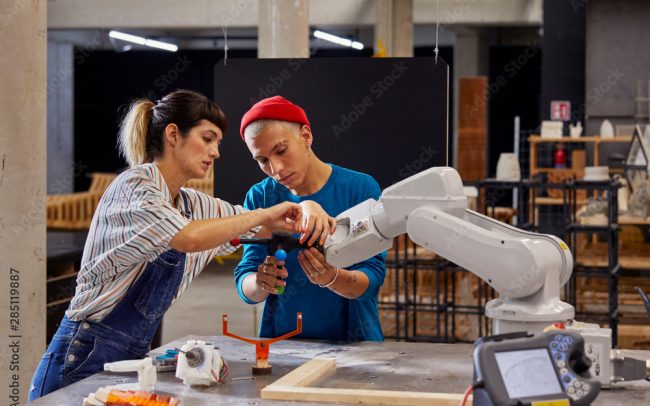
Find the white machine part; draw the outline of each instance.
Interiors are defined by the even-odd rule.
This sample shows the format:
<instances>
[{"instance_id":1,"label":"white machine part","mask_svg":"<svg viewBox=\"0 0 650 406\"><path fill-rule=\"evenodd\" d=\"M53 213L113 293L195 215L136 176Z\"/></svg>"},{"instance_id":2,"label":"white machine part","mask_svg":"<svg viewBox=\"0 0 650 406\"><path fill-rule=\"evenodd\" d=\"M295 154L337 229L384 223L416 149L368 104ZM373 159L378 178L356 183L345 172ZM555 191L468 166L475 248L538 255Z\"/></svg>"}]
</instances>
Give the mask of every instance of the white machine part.
<instances>
[{"instance_id":1,"label":"white machine part","mask_svg":"<svg viewBox=\"0 0 650 406\"><path fill-rule=\"evenodd\" d=\"M384 190L379 200L370 199L340 214L337 218L337 229L324 246L327 262L334 266L347 267L385 250L391 246L393 237L405 233L416 243L431 250L477 275L495 289L501 296L486 304L486 315L494 320L494 335L515 331L541 332L546 326L555 322L566 322L574 317L574 308L559 299L560 288L570 279L573 267L573 258L566 244L554 236L523 231L468 209L461 178L454 168L434 167L412 176Z\"/></svg>"},{"instance_id":2,"label":"white machine part","mask_svg":"<svg viewBox=\"0 0 650 406\"><path fill-rule=\"evenodd\" d=\"M83 406L102 406L106 404L105 400L111 390L139 390L149 392L153 392L157 381L157 372L152 357L147 357L143 359L127 360L108 363L104 363L104 370L112 372L137 372L138 376L138 383L126 383L107 386L99 388L95 393L91 393L83 399Z\"/></svg>"},{"instance_id":3,"label":"white machine part","mask_svg":"<svg viewBox=\"0 0 650 406\"><path fill-rule=\"evenodd\" d=\"M127 360L104 364L104 370L112 372L138 372L138 385L132 384L113 385L106 388L111 389L120 389L124 390L133 389L137 389L150 392L154 391L154 388L157 381L157 373L152 357L147 357L143 359L131 360Z\"/></svg>"},{"instance_id":4,"label":"white machine part","mask_svg":"<svg viewBox=\"0 0 650 406\"><path fill-rule=\"evenodd\" d=\"M176 377L183 380L183 384L194 386L210 386L223 380L227 374L227 365L216 349L211 345L201 340L189 340L186 344L182 346L178 356L178 361L176 371Z\"/></svg>"},{"instance_id":5,"label":"white machine part","mask_svg":"<svg viewBox=\"0 0 650 406\"><path fill-rule=\"evenodd\" d=\"M596 324L571 321L566 326L567 329L573 329L578 331L585 339L585 356L591 360L590 374L601 382L602 387L606 388L616 383L647 379L650 375L650 360L642 360L630 357L626 357L620 350L611 348L612 336L612 331L608 328L603 328Z\"/></svg>"},{"instance_id":6,"label":"white machine part","mask_svg":"<svg viewBox=\"0 0 650 406\"><path fill-rule=\"evenodd\" d=\"M604 388L609 387L610 383L616 382L617 380L614 373L612 360L615 355L611 347L611 329L607 328L602 328L597 324L572 321L566 325L567 329L577 330L585 339L585 355L591 362L590 373L592 377L599 380Z\"/></svg>"}]
</instances>

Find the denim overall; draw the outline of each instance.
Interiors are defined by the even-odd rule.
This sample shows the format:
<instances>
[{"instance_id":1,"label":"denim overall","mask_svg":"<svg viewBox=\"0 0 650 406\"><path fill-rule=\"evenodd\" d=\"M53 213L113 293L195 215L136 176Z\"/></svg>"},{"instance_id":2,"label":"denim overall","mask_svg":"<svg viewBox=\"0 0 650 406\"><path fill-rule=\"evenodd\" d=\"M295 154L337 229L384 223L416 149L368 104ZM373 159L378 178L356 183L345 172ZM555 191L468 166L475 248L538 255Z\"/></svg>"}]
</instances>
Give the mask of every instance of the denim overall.
<instances>
[{"instance_id":1,"label":"denim overall","mask_svg":"<svg viewBox=\"0 0 650 406\"><path fill-rule=\"evenodd\" d=\"M29 399L31 401L103 370L104 363L143 358L149 350L149 346L165 312L170 306L183 278L186 254L170 249L148 264L141 275L113 310L99 322L87 320L76 322L64 317L36 371L30 388ZM185 216L190 218L187 199L183 199L185 206Z\"/></svg>"}]
</instances>

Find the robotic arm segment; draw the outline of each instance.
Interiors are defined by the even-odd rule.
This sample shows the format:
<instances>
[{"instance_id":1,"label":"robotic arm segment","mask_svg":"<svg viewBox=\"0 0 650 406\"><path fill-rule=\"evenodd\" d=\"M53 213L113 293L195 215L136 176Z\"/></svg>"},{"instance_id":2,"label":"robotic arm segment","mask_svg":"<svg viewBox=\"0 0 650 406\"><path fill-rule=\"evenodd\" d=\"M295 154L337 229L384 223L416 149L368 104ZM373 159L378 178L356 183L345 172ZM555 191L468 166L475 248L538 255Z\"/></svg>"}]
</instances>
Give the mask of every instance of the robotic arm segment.
<instances>
[{"instance_id":1,"label":"robotic arm segment","mask_svg":"<svg viewBox=\"0 0 650 406\"><path fill-rule=\"evenodd\" d=\"M469 222L485 229L504 234L517 239L525 239L532 240L531 251L540 257L538 261L547 262L550 258L556 262L552 265L559 269L559 286L564 286L569 280L571 276L573 268L573 259L567 245L560 239L552 235L542 234L523 230L471 210L467 209L465 212L465 217ZM544 244L549 251L546 256L540 256L541 250L534 246ZM554 255L555 250L559 255Z\"/></svg>"},{"instance_id":2,"label":"robotic arm segment","mask_svg":"<svg viewBox=\"0 0 650 406\"><path fill-rule=\"evenodd\" d=\"M462 181L459 175L453 168L443 167L434 167L414 175L391 186L384 190L378 205L374 207L373 216L378 230L390 239L406 232L406 220L412 211L425 205L432 205L460 217L467 206L467 199L464 194Z\"/></svg>"},{"instance_id":3,"label":"robotic arm segment","mask_svg":"<svg viewBox=\"0 0 650 406\"><path fill-rule=\"evenodd\" d=\"M337 228L335 234L330 237L324 247L327 262L334 266L344 268L373 256L391 247L393 238L406 232L406 220L412 211L424 205L434 205L452 213L460 214L466 209L466 202L460 177L453 168L443 167L434 167L410 177L391 186L383 191L379 201L369 199L341 213L337 218Z\"/></svg>"},{"instance_id":4,"label":"robotic arm segment","mask_svg":"<svg viewBox=\"0 0 650 406\"><path fill-rule=\"evenodd\" d=\"M337 227L335 233L329 237L324 246L324 250L328 263L339 268L345 268L362 261L390 248L392 244L392 237L386 237L377 230L373 217L380 203L373 199L369 199L349 209L337 216Z\"/></svg>"},{"instance_id":5,"label":"robotic arm segment","mask_svg":"<svg viewBox=\"0 0 650 406\"><path fill-rule=\"evenodd\" d=\"M571 253L565 243L553 236L527 232L466 209L467 205L461 178L453 168L434 167L412 176L384 190L379 201L370 199L340 214L336 231L324 246L326 260L333 266L346 267L370 257L390 247L394 236L407 233L414 242L431 250L477 275L491 285L502 296L486 305L486 314L498 320L496 334L522 327L518 323L525 323L533 330L553 322L566 320L574 316L573 307L559 300L560 286L567 282L572 272L573 262Z\"/></svg>"},{"instance_id":6,"label":"robotic arm segment","mask_svg":"<svg viewBox=\"0 0 650 406\"><path fill-rule=\"evenodd\" d=\"M519 239L496 233L444 212L436 207L428 206L413 210L407 221L407 233L414 242L469 270L484 280L505 297L516 298L530 295L539 290L544 282L544 275L541 270L539 260L534 254L529 240Z\"/></svg>"}]
</instances>

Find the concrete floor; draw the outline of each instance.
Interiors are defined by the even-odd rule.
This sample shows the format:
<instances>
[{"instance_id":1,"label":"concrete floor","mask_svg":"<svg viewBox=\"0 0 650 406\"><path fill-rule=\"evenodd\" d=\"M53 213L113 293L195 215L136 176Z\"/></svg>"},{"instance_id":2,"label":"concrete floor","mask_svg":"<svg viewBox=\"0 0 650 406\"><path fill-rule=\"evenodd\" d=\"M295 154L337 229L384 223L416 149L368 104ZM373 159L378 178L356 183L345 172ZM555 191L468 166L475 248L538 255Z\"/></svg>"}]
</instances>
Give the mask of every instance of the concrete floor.
<instances>
[{"instance_id":1,"label":"concrete floor","mask_svg":"<svg viewBox=\"0 0 650 406\"><path fill-rule=\"evenodd\" d=\"M221 317L224 313L229 315L229 330L237 334L248 337L254 337L258 334L254 319L254 306L244 303L238 295L234 283L233 272L236 262L228 262L223 265L218 265L214 260L192 283L188 289L174 304L168 311L163 319L162 344L190 335L221 335Z\"/></svg>"}]
</instances>

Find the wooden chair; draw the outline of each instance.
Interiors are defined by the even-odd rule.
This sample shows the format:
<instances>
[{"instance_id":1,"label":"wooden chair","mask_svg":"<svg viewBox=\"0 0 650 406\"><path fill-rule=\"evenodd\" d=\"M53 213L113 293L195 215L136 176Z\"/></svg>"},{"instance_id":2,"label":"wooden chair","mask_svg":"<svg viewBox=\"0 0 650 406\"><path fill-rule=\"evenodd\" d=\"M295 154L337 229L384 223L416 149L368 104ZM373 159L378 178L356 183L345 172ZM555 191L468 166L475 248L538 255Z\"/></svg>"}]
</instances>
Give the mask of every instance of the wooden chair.
<instances>
[{"instance_id":1,"label":"wooden chair","mask_svg":"<svg viewBox=\"0 0 650 406\"><path fill-rule=\"evenodd\" d=\"M97 172L91 174L92 181L88 191L68 194L52 195L47 196L46 210L47 214L47 229L72 230L88 230L90 226L94 212L104 192L116 176L114 173L101 173Z\"/></svg>"}]
</instances>

